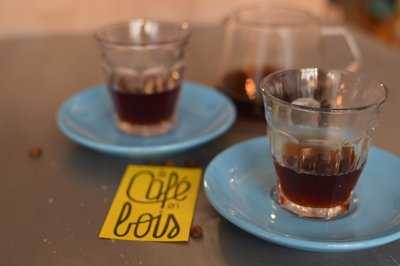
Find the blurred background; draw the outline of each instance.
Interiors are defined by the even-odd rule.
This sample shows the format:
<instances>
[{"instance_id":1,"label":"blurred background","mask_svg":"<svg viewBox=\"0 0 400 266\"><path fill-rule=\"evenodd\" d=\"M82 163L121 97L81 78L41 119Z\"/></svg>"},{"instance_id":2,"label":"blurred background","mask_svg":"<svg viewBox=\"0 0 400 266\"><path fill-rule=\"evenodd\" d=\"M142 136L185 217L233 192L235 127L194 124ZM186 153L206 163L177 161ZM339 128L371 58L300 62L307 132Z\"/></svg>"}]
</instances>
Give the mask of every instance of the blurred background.
<instances>
[{"instance_id":1,"label":"blurred background","mask_svg":"<svg viewBox=\"0 0 400 266\"><path fill-rule=\"evenodd\" d=\"M171 20L187 20L194 22L214 23L219 21L230 10L241 4L248 4L260 2L252 0L152 0L148 1L136 0L83 0L79 1L61 0L31 0L27 1L19 0L0 0L0 34L16 34L75 31L84 31L91 30L107 23L128 19L134 17L153 17ZM320 14L327 13L330 6L326 0L308 0L304 1L288 0L287 2L294 4L299 2L310 10Z\"/></svg>"},{"instance_id":2,"label":"blurred background","mask_svg":"<svg viewBox=\"0 0 400 266\"><path fill-rule=\"evenodd\" d=\"M197 23L218 23L229 11L240 5L260 2L251 0L153 0L149 1L135 0L83 0L79 1L61 0L0 0L0 36L36 34L83 32L91 31L102 25L112 22L124 20L134 17L154 17L169 20L186 20ZM290 4L302 6L317 15L326 23L332 23L345 21L358 27L391 44L400 45L400 0L284 0Z\"/></svg>"}]
</instances>

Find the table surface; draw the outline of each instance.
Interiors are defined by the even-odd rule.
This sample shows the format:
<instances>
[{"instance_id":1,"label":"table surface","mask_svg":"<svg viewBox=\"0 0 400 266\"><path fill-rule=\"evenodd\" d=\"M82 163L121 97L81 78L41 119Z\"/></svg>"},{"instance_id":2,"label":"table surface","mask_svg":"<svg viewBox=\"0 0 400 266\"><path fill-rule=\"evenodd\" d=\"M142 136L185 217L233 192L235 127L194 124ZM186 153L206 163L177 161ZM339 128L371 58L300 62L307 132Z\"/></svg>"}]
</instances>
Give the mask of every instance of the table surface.
<instances>
[{"instance_id":1,"label":"table surface","mask_svg":"<svg viewBox=\"0 0 400 266\"><path fill-rule=\"evenodd\" d=\"M379 248L349 253L314 253L285 248L259 239L239 229L219 216L205 198L204 191L200 191L194 219L194 223L201 225L204 231L203 239L181 244L102 240L97 236L126 165L139 161L126 158L120 158L98 153L79 146L62 135L56 126L55 117L60 104L71 95L86 87L102 82L99 54L91 35L82 35L62 35L25 37L0 39L0 86L2 93L0 100L1 181L0 194L1 225L0 230L0 265L164 265L299 265L360 265L400 265L400 241ZM375 145L400 155L400 128L396 110L400 101L400 91L396 88L400 81L400 52L373 40L364 34L355 32L364 56L362 71L385 82L391 92L375 138ZM188 51L188 79L213 85L220 53L216 48L221 41L221 28L197 26ZM231 130L225 135L210 143L186 153L168 157L179 164L188 158L196 160L203 168L218 153L227 147L240 141L265 134L265 123L240 117ZM41 158L33 159L28 156L29 149L40 146L44 152Z\"/></svg>"}]
</instances>

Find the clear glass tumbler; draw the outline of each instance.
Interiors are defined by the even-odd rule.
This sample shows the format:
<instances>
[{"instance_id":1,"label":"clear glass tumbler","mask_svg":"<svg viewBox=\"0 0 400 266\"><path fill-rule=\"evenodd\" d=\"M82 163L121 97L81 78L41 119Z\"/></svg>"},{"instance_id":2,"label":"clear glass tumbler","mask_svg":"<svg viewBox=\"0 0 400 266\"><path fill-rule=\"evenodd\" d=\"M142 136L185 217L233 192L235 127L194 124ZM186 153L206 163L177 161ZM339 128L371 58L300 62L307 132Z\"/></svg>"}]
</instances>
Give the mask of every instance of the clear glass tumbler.
<instances>
[{"instance_id":1,"label":"clear glass tumbler","mask_svg":"<svg viewBox=\"0 0 400 266\"><path fill-rule=\"evenodd\" d=\"M353 190L366 163L369 145L377 124L378 116L387 97L387 89L383 84L354 73L339 71L326 71L316 68L279 71L271 74L264 79L261 84L271 150L277 176L276 197L282 207L300 216L329 219L345 213L349 210L352 199Z\"/></svg>"},{"instance_id":2,"label":"clear glass tumbler","mask_svg":"<svg viewBox=\"0 0 400 266\"><path fill-rule=\"evenodd\" d=\"M103 58L103 64L107 78L107 83L115 109L117 127L123 132L145 136L149 136L163 134L176 126L176 105L184 73L185 66L184 61L185 48L190 36L190 31L187 23L173 23L142 19L136 19L128 22L107 26L99 30L95 35L101 49Z\"/></svg>"}]
</instances>

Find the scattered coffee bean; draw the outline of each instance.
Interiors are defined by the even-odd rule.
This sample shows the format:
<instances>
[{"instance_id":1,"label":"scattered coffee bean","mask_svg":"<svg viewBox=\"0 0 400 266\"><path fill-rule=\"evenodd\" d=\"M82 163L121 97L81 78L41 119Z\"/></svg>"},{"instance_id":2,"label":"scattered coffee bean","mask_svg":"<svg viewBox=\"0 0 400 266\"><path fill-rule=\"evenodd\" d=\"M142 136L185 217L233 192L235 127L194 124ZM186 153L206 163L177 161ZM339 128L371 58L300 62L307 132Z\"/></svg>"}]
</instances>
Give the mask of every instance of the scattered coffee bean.
<instances>
[{"instance_id":1,"label":"scattered coffee bean","mask_svg":"<svg viewBox=\"0 0 400 266\"><path fill-rule=\"evenodd\" d=\"M41 148L37 147L33 148L29 151L29 156L32 158L40 158L42 156L43 152L43 150Z\"/></svg>"},{"instance_id":2,"label":"scattered coffee bean","mask_svg":"<svg viewBox=\"0 0 400 266\"><path fill-rule=\"evenodd\" d=\"M197 225L193 225L191 228L190 233L190 237L196 239L202 238L203 236L203 230L201 226Z\"/></svg>"}]
</instances>

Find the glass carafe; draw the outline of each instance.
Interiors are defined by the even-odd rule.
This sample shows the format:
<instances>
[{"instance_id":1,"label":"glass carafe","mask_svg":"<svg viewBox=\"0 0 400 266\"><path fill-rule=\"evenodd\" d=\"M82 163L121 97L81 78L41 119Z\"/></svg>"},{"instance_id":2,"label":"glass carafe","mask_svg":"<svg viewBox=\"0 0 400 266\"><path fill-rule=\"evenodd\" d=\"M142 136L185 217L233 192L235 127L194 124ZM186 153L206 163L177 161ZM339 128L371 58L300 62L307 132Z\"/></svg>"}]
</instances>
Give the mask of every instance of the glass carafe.
<instances>
[{"instance_id":1,"label":"glass carafe","mask_svg":"<svg viewBox=\"0 0 400 266\"><path fill-rule=\"evenodd\" d=\"M218 87L234 100L241 114L248 114L263 117L263 107L259 89L259 83L262 78L275 71L285 69L308 67L337 68L353 71L357 70L360 64L360 52L352 36L345 28L338 26L323 26L319 23L319 19L302 9L273 4L263 4L259 5L242 7L231 13L224 21L224 28L225 32L221 65L218 77ZM332 65L329 61L328 57L334 58L340 56L347 57L339 53L336 48L327 49L322 39L334 36L343 38L352 57L350 63L348 59L342 66Z\"/></svg>"}]
</instances>

